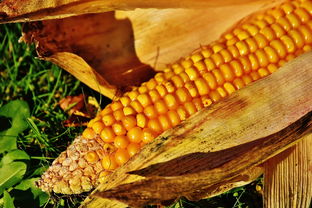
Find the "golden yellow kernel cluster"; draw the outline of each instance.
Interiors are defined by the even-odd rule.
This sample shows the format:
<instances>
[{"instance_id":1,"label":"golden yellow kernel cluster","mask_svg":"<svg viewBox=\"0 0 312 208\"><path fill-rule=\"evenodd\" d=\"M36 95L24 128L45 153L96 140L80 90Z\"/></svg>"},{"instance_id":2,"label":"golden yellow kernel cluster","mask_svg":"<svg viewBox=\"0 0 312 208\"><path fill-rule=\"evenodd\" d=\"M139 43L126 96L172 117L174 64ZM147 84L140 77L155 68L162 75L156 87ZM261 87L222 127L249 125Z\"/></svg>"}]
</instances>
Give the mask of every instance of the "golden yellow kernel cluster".
<instances>
[{"instance_id":1,"label":"golden yellow kernel cluster","mask_svg":"<svg viewBox=\"0 0 312 208\"><path fill-rule=\"evenodd\" d=\"M90 121L82 136L88 139L92 139L98 135L105 143L112 144L116 149L103 157L101 164L105 170L100 175L100 179L107 175L107 171L111 171L127 162L129 158L136 154L143 145L150 142L164 131L176 125L201 109L214 103L248 84L272 73L289 60L311 49L312 37L312 1L291 1L283 4L262 14L256 15L244 23L224 35L216 42L199 50L188 57L170 66L162 72L156 74L154 78L129 92L109 105L94 119ZM86 160L93 161L99 159L95 152L91 152L86 155Z\"/></svg>"}]
</instances>

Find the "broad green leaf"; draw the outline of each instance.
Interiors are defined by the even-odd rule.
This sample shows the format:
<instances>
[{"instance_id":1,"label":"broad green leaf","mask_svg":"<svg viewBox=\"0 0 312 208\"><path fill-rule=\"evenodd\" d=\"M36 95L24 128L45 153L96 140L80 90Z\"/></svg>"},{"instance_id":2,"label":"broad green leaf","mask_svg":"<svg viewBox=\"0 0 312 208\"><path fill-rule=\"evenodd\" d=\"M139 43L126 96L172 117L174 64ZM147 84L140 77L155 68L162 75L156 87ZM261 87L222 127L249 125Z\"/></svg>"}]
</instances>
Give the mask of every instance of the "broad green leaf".
<instances>
[{"instance_id":1,"label":"broad green leaf","mask_svg":"<svg viewBox=\"0 0 312 208\"><path fill-rule=\"evenodd\" d=\"M1 163L0 167L4 165L8 164L16 160L30 160L30 158L27 153L21 150L14 150L4 155L4 157L2 159L0 165Z\"/></svg>"},{"instance_id":2,"label":"broad green leaf","mask_svg":"<svg viewBox=\"0 0 312 208\"><path fill-rule=\"evenodd\" d=\"M25 191L29 189L31 190L34 199L39 198L39 200L40 206L41 206L47 202L49 198L49 195L46 193L42 191L37 187L36 188L35 182L40 179L38 178L30 178L32 179L28 179L21 181L21 183L16 186L15 185L15 189Z\"/></svg>"},{"instance_id":3,"label":"broad green leaf","mask_svg":"<svg viewBox=\"0 0 312 208\"><path fill-rule=\"evenodd\" d=\"M12 162L1 167L0 170L0 194L2 194L5 189L11 187L21 181L26 171L27 167L25 163L21 162Z\"/></svg>"},{"instance_id":4,"label":"broad green leaf","mask_svg":"<svg viewBox=\"0 0 312 208\"><path fill-rule=\"evenodd\" d=\"M5 105L0 108L0 116L5 117L11 119L11 127L8 129L0 132L0 153L14 149L16 149L16 139L17 135L26 129L27 129L28 125L26 121L26 118L30 117L30 113L28 104L24 101L16 100L17 101L12 101L9 103ZM9 119L5 121L9 122Z\"/></svg>"},{"instance_id":5,"label":"broad green leaf","mask_svg":"<svg viewBox=\"0 0 312 208\"><path fill-rule=\"evenodd\" d=\"M7 191L4 191L4 198L3 196L4 202L4 208L15 208L13 201L14 201L14 200Z\"/></svg>"}]
</instances>

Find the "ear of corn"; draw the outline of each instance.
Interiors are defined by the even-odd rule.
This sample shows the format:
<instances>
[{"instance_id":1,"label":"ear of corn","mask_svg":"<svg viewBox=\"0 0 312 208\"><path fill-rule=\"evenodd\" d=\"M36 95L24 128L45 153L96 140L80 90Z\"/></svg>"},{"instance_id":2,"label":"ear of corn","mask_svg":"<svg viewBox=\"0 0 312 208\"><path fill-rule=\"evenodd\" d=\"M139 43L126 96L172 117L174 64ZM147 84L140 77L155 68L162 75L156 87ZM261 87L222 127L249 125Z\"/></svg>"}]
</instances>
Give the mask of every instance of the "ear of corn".
<instances>
[{"instance_id":1,"label":"ear of corn","mask_svg":"<svg viewBox=\"0 0 312 208\"><path fill-rule=\"evenodd\" d=\"M254 81L271 74L286 62L307 51L311 51L312 35L312 1L308 0L304 1L295 0L288 1L277 7L260 14L251 16L248 20L224 35L217 41L196 51L188 57L182 59L176 63L169 66L162 72L157 73L154 78L127 93L107 106L97 117L91 120L81 136L76 139L71 146L56 159L51 166L38 182L39 187L46 191L67 194L78 193L88 191L99 183L103 182L108 174L115 169L124 164L144 146L166 130L175 126L195 113Z\"/></svg>"}]
</instances>

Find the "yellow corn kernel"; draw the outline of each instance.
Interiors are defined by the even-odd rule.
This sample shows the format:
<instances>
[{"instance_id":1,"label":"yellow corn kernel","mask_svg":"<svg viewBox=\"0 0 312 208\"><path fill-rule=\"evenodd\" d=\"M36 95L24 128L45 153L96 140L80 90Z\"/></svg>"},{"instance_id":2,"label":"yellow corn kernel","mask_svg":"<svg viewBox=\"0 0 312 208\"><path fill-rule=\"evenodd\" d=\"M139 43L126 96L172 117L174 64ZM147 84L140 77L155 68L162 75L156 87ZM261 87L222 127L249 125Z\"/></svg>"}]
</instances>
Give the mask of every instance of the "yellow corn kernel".
<instances>
[{"instance_id":1,"label":"yellow corn kernel","mask_svg":"<svg viewBox=\"0 0 312 208\"><path fill-rule=\"evenodd\" d=\"M91 139L95 138L96 134L92 128L87 128L83 131L82 136L87 139Z\"/></svg>"},{"instance_id":2,"label":"yellow corn kernel","mask_svg":"<svg viewBox=\"0 0 312 208\"><path fill-rule=\"evenodd\" d=\"M154 106L155 105L149 105L151 106L147 106L144 110L144 113L149 119L157 117L157 112Z\"/></svg>"},{"instance_id":3,"label":"yellow corn kernel","mask_svg":"<svg viewBox=\"0 0 312 208\"><path fill-rule=\"evenodd\" d=\"M145 128L144 130L143 128L142 134L143 134L142 138L142 142L146 144L152 142L154 139L155 138L157 137L157 134L150 129L149 128Z\"/></svg>"},{"instance_id":4,"label":"yellow corn kernel","mask_svg":"<svg viewBox=\"0 0 312 208\"><path fill-rule=\"evenodd\" d=\"M201 110L204 106L200 98L195 98L192 100L192 104L193 102L195 106L197 110L197 111Z\"/></svg>"},{"instance_id":5,"label":"yellow corn kernel","mask_svg":"<svg viewBox=\"0 0 312 208\"><path fill-rule=\"evenodd\" d=\"M124 110L120 109L113 112L113 113L115 120L119 121L123 119L124 115L123 111Z\"/></svg>"},{"instance_id":6,"label":"yellow corn kernel","mask_svg":"<svg viewBox=\"0 0 312 208\"><path fill-rule=\"evenodd\" d=\"M295 14L291 13L292 14L287 14L286 17L287 18L289 22L292 26L294 28L298 27L301 23L301 22L297 16Z\"/></svg>"},{"instance_id":7,"label":"yellow corn kernel","mask_svg":"<svg viewBox=\"0 0 312 208\"><path fill-rule=\"evenodd\" d=\"M92 127L94 131L96 134L100 134L103 129L105 126L103 122L102 121L98 121L94 123L93 123Z\"/></svg>"},{"instance_id":8,"label":"yellow corn kernel","mask_svg":"<svg viewBox=\"0 0 312 208\"><path fill-rule=\"evenodd\" d=\"M127 137L124 135L118 135L120 136L116 136L114 142L115 147L122 149L126 148L128 146L129 142L128 137Z\"/></svg>"},{"instance_id":9,"label":"yellow corn kernel","mask_svg":"<svg viewBox=\"0 0 312 208\"><path fill-rule=\"evenodd\" d=\"M211 91L209 94L209 96L212 100L213 102L217 102L221 99L221 95L216 91Z\"/></svg>"},{"instance_id":10,"label":"yellow corn kernel","mask_svg":"<svg viewBox=\"0 0 312 208\"><path fill-rule=\"evenodd\" d=\"M252 82L252 78L248 75L244 75L243 74L242 79L245 85L247 85Z\"/></svg>"},{"instance_id":11,"label":"yellow corn kernel","mask_svg":"<svg viewBox=\"0 0 312 208\"><path fill-rule=\"evenodd\" d=\"M298 48L302 48L303 47L305 43L303 38L299 31L297 30L291 30L290 32L289 30L289 35L293 40L295 43L295 44Z\"/></svg>"},{"instance_id":12,"label":"yellow corn kernel","mask_svg":"<svg viewBox=\"0 0 312 208\"><path fill-rule=\"evenodd\" d=\"M239 51L236 46L232 46L234 45L230 46L227 48L233 57L236 58L240 56Z\"/></svg>"},{"instance_id":13,"label":"yellow corn kernel","mask_svg":"<svg viewBox=\"0 0 312 208\"><path fill-rule=\"evenodd\" d=\"M136 122L139 127L144 128L147 124L147 118L143 115L145 114L138 113L140 114L137 114L136 118Z\"/></svg>"},{"instance_id":14,"label":"yellow corn kernel","mask_svg":"<svg viewBox=\"0 0 312 208\"><path fill-rule=\"evenodd\" d=\"M205 58L199 53L196 53L191 56L191 60L195 63L200 61Z\"/></svg>"},{"instance_id":15,"label":"yellow corn kernel","mask_svg":"<svg viewBox=\"0 0 312 208\"><path fill-rule=\"evenodd\" d=\"M259 63L260 66L263 67L267 66L269 63L268 57L267 56L263 49L260 49L256 51L255 54Z\"/></svg>"},{"instance_id":16,"label":"yellow corn kernel","mask_svg":"<svg viewBox=\"0 0 312 208\"><path fill-rule=\"evenodd\" d=\"M140 143L142 139L142 129L139 127L136 127L132 128L132 129L128 131L127 135L129 139L130 142L135 143Z\"/></svg>"},{"instance_id":17,"label":"yellow corn kernel","mask_svg":"<svg viewBox=\"0 0 312 208\"><path fill-rule=\"evenodd\" d=\"M188 68L192 66L193 64L192 60L188 59L188 60L185 59L181 61L181 65L185 68Z\"/></svg>"},{"instance_id":18,"label":"yellow corn kernel","mask_svg":"<svg viewBox=\"0 0 312 208\"><path fill-rule=\"evenodd\" d=\"M192 115L196 113L197 112L196 105L195 107L194 103L190 102L186 102L184 105L186 112L190 115Z\"/></svg>"},{"instance_id":19,"label":"yellow corn kernel","mask_svg":"<svg viewBox=\"0 0 312 208\"><path fill-rule=\"evenodd\" d=\"M285 31L289 31L292 27L288 20L284 17L279 17L281 18L277 19L277 23L280 24Z\"/></svg>"},{"instance_id":20,"label":"yellow corn kernel","mask_svg":"<svg viewBox=\"0 0 312 208\"><path fill-rule=\"evenodd\" d=\"M163 97L168 93L165 87L166 86L161 85L157 85L159 86L156 86L156 90L157 90L161 97Z\"/></svg>"},{"instance_id":21,"label":"yellow corn kernel","mask_svg":"<svg viewBox=\"0 0 312 208\"><path fill-rule=\"evenodd\" d=\"M224 89L228 92L226 93L230 94L236 91L234 87L231 83L227 82L223 85L224 87Z\"/></svg>"},{"instance_id":22,"label":"yellow corn kernel","mask_svg":"<svg viewBox=\"0 0 312 208\"><path fill-rule=\"evenodd\" d=\"M109 155L104 156L101 162L102 166L105 170L113 170L117 168L118 166L118 165L115 160L115 155L113 154Z\"/></svg>"},{"instance_id":23,"label":"yellow corn kernel","mask_svg":"<svg viewBox=\"0 0 312 208\"><path fill-rule=\"evenodd\" d=\"M162 100L157 101L155 104L154 103L156 109L158 113L158 114L162 114L167 112L168 110L166 103Z\"/></svg>"},{"instance_id":24,"label":"yellow corn kernel","mask_svg":"<svg viewBox=\"0 0 312 208\"><path fill-rule=\"evenodd\" d=\"M216 53L215 53L211 55L211 57L213 61L216 65L217 66L218 66L223 63L224 63L224 60L222 56L220 55L222 54Z\"/></svg>"},{"instance_id":25,"label":"yellow corn kernel","mask_svg":"<svg viewBox=\"0 0 312 208\"><path fill-rule=\"evenodd\" d=\"M305 9L301 8L297 8L294 12L300 19L300 21L304 23L308 21L310 19L310 15L309 14Z\"/></svg>"},{"instance_id":26,"label":"yellow corn kernel","mask_svg":"<svg viewBox=\"0 0 312 208\"><path fill-rule=\"evenodd\" d=\"M188 116L187 112L184 107L185 106L181 106L181 105L177 108L177 112L179 116L180 120L182 120L182 121L186 119Z\"/></svg>"},{"instance_id":27,"label":"yellow corn kernel","mask_svg":"<svg viewBox=\"0 0 312 208\"><path fill-rule=\"evenodd\" d=\"M312 43L312 31L305 25L300 25L298 28L298 29L303 36L304 39L306 44L308 44Z\"/></svg>"},{"instance_id":28,"label":"yellow corn kernel","mask_svg":"<svg viewBox=\"0 0 312 208\"><path fill-rule=\"evenodd\" d=\"M124 107L128 106L129 105L131 101L129 97L125 96L124 96L120 98L120 101Z\"/></svg>"},{"instance_id":29,"label":"yellow corn kernel","mask_svg":"<svg viewBox=\"0 0 312 208\"><path fill-rule=\"evenodd\" d=\"M219 52L222 57L223 58L225 63L230 62L233 58L230 52L226 49L223 49Z\"/></svg>"},{"instance_id":30,"label":"yellow corn kernel","mask_svg":"<svg viewBox=\"0 0 312 208\"><path fill-rule=\"evenodd\" d=\"M240 41L235 44L237 48L239 51L240 55L241 55L243 56L248 54L249 53L249 49L248 46L245 41Z\"/></svg>"},{"instance_id":31,"label":"yellow corn kernel","mask_svg":"<svg viewBox=\"0 0 312 208\"><path fill-rule=\"evenodd\" d=\"M257 42L256 42L254 38L248 38L245 40L249 48L249 50L251 53L255 52L258 48Z\"/></svg>"},{"instance_id":32,"label":"yellow corn kernel","mask_svg":"<svg viewBox=\"0 0 312 208\"><path fill-rule=\"evenodd\" d=\"M153 89L154 90L149 91L149 95L153 103L154 103L160 99L161 97L157 90Z\"/></svg>"},{"instance_id":33,"label":"yellow corn kernel","mask_svg":"<svg viewBox=\"0 0 312 208\"><path fill-rule=\"evenodd\" d=\"M111 126L115 121L115 119L113 115L111 114L107 114L103 116L102 119L103 123L107 126Z\"/></svg>"},{"instance_id":34,"label":"yellow corn kernel","mask_svg":"<svg viewBox=\"0 0 312 208\"><path fill-rule=\"evenodd\" d=\"M177 89L181 88L182 86L183 88L184 83L181 77L177 75L176 75L171 78L171 79Z\"/></svg>"},{"instance_id":35,"label":"yellow corn kernel","mask_svg":"<svg viewBox=\"0 0 312 208\"><path fill-rule=\"evenodd\" d=\"M187 88L182 87L180 88L178 88L176 92L176 95L179 101L182 103L186 102L191 100L191 96L187 90L185 89Z\"/></svg>"},{"instance_id":36,"label":"yellow corn kernel","mask_svg":"<svg viewBox=\"0 0 312 208\"><path fill-rule=\"evenodd\" d=\"M144 85L142 85L147 83L143 83L138 89L138 92L141 94L148 92L148 88Z\"/></svg>"},{"instance_id":37,"label":"yellow corn kernel","mask_svg":"<svg viewBox=\"0 0 312 208\"><path fill-rule=\"evenodd\" d=\"M113 129L110 127L105 127L101 132L100 136L103 141L109 143L113 142L115 137L115 135Z\"/></svg>"},{"instance_id":38,"label":"yellow corn kernel","mask_svg":"<svg viewBox=\"0 0 312 208\"><path fill-rule=\"evenodd\" d=\"M241 64L243 67L244 74L245 73L249 73L251 70L253 66L251 63L250 59L249 61L249 55L248 57L244 56L243 57L239 57L239 60ZM252 55L254 54L249 54Z\"/></svg>"},{"instance_id":39,"label":"yellow corn kernel","mask_svg":"<svg viewBox=\"0 0 312 208\"><path fill-rule=\"evenodd\" d=\"M259 48L263 48L268 45L269 42L268 41L265 36L260 33L257 33L254 37L255 41L256 41Z\"/></svg>"},{"instance_id":40,"label":"yellow corn kernel","mask_svg":"<svg viewBox=\"0 0 312 208\"><path fill-rule=\"evenodd\" d=\"M237 78L235 79L234 79L233 83L236 89L238 90L244 87L245 85L242 79L241 78Z\"/></svg>"},{"instance_id":41,"label":"yellow corn kernel","mask_svg":"<svg viewBox=\"0 0 312 208\"><path fill-rule=\"evenodd\" d=\"M129 97L131 101L135 100L139 94L139 92L135 90L128 92L128 97Z\"/></svg>"},{"instance_id":42,"label":"yellow corn kernel","mask_svg":"<svg viewBox=\"0 0 312 208\"><path fill-rule=\"evenodd\" d=\"M272 47L268 46L267 45L264 49L265 52L267 56L270 63L277 63L279 59L279 58L276 52Z\"/></svg>"},{"instance_id":43,"label":"yellow corn kernel","mask_svg":"<svg viewBox=\"0 0 312 208\"><path fill-rule=\"evenodd\" d=\"M137 99L143 107L144 108L151 104L152 104L152 103L151 99L149 95L145 93L141 94L137 97Z\"/></svg>"},{"instance_id":44,"label":"yellow corn kernel","mask_svg":"<svg viewBox=\"0 0 312 208\"><path fill-rule=\"evenodd\" d=\"M208 48L204 48L201 50L201 54L202 54L204 58L207 58L211 56L213 52L212 49Z\"/></svg>"},{"instance_id":45,"label":"yellow corn kernel","mask_svg":"<svg viewBox=\"0 0 312 208\"><path fill-rule=\"evenodd\" d=\"M212 70L212 72L218 84L218 85L222 85L224 82L224 77L223 77L221 72L220 71L220 70L215 69L217 70Z\"/></svg>"},{"instance_id":46,"label":"yellow corn kernel","mask_svg":"<svg viewBox=\"0 0 312 208\"><path fill-rule=\"evenodd\" d=\"M234 75L231 68L228 64L224 64L220 66L220 70L223 76L226 81L232 81L234 79Z\"/></svg>"},{"instance_id":47,"label":"yellow corn kernel","mask_svg":"<svg viewBox=\"0 0 312 208\"><path fill-rule=\"evenodd\" d=\"M134 156L140 149L140 145L136 143L130 143L127 147L127 151L130 157Z\"/></svg>"},{"instance_id":48,"label":"yellow corn kernel","mask_svg":"<svg viewBox=\"0 0 312 208\"><path fill-rule=\"evenodd\" d=\"M117 122L112 125L113 132L114 130L115 135L122 135L126 134L126 130L124 126L123 127L122 123Z\"/></svg>"},{"instance_id":49,"label":"yellow corn kernel","mask_svg":"<svg viewBox=\"0 0 312 208\"><path fill-rule=\"evenodd\" d=\"M135 100L131 102L130 105L135 111L139 113L143 112L143 110L144 110L142 105L136 100Z\"/></svg>"},{"instance_id":50,"label":"yellow corn kernel","mask_svg":"<svg viewBox=\"0 0 312 208\"><path fill-rule=\"evenodd\" d=\"M173 94L167 94L164 98L164 100L166 104L169 109L173 109L177 108L178 104L178 101Z\"/></svg>"},{"instance_id":51,"label":"yellow corn kernel","mask_svg":"<svg viewBox=\"0 0 312 208\"><path fill-rule=\"evenodd\" d=\"M163 83L165 80L164 73L160 73L162 72L158 73L157 73L154 78L155 78L155 80L159 83Z\"/></svg>"},{"instance_id":52,"label":"yellow corn kernel","mask_svg":"<svg viewBox=\"0 0 312 208\"><path fill-rule=\"evenodd\" d=\"M262 68L261 67L258 71L258 72L260 76L260 77L264 77L268 75L269 75L269 73L266 69Z\"/></svg>"},{"instance_id":53,"label":"yellow corn kernel","mask_svg":"<svg viewBox=\"0 0 312 208\"><path fill-rule=\"evenodd\" d=\"M155 132L157 133L161 133L162 131L162 129L160 124L158 120L159 119L150 119L148 122L148 126L147 124L148 128L149 128Z\"/></svg>"},{"instance_id":54,"label":"yellow corn kernel","mask_svg":"<svg viewBox=\"0 0 312 208\"><path fill-rule=\"evenodd\" d=\"M270 26L266 27L260 30L260 33L264 35L267 39L268 40L270 41L276 38L276 36L274 32Z\"/></svg>"},{"instance_id":55,"label":"yellow corn kernel","mask_svg":"<svg viewBox=\"0 0 312 208\"><path fill-rule=\"evenodd\" d=\"M193 82L187 82L185 85L185 87L189 92L192 97L194 97L198 96L198 92Z\"/></svg>"},{"instance_id":56,"label":"yellow corn kernel","mask_svg":"<svg viewBox=\"0 0 312 208\"><path fill-rule=\"evenodd\" d=\"M279 40L274 40L270 42L270 46L275 49L275 50L279 56L280 58L284 58L286 56L287 52L285 45Z\"/></svg>"},{"instance_id":57,"label":"yellow corn kernel","mask_svg":"<svg viewBox=\"0 0 312 208\"><path fill-rule=\"evenodd\" d=\"M121 109L123 106L121 102L120 101L116 101L111 103L111 107L112 111L115 111Z\"/></svg>"},{"instance_id":58,"label":"yellow corn kernel","mask_svg":"<svg viewBox=\"0 0 312 208\"><path fill-rule=\"evenodd\" d=\"M123 108L123 112L125 116L132 115L136 114L136 112L132 107L128 106Z\"/></svg>"},{"instance_id":59,"label":"yellow corn kernel","mask_svg":"<svg viewBox=\"0 0 312 208\"><path fill-rule=\"evenodd\" d=\"M258 27L252 24L244 24L242 27L246 30L248 31L251 36L255 36L259 31Z\"/></svg>"},{"instance_id":60,"label":"yellow corn kernel","mask_svg":"<svg viewBox=\"0 0 312 208\"><path fill-rule=\"evenodd\" d=\"M126 130L130 130L131 129L137 125L137 121L135 117L133 116L125 116L123 120L122 119L122 123L123 125Z\"/></svg>"},{"instance_id":61,"label":"yellow corn kernel","mask_svg":"<svg viewBox=\"0 0 312 208\"><path fill-rule=\"evenodd\" d=\"M127 151L128 150L122 149L118 149L115 154L115 160L118 165L122 165L126 163L128 161L130 157Z\"/></svg>"},{"instance_id":62,"label":"yellow corn kernel","mask_svg":"<svg viewBox=\"0 0 312 208\"><path fill-rule=\"evenodd\" d=\"M230 62L230 65L233 70L234 73L236 77L238 77L242 76L243 72L243 68L241 64L236 60L234 60Z\"/></svg>"},{"instance_id":63,"label":"yellow corn kernel","mask_svg":"<svg viewBox=\"0 0 312 208\"><path fill-rule=\"evenodd\" d=\"M218 94L219 93L222 98L226 97L227 95L226 91L221 87L218 87L217 90Z\"/></svg>"},{"instance_id":64,"label":"yellow corn kernel","mask_svg":"<svg viewBox=\"0 0 312 208\"><path fill-rule=\"evenodd\" d=\"M255 54L249 54L248 57L250 61L252 70L257 70L259 67L259 63L258 59ZM257 51L259 51L258 49Z\"/></svg>"},{"instance_id":65,"label":"yellow corn kernel","mask_svg":"<svg viewBox=\"0 0 312 208\"><path fill-rule=\"evenodd\" d=\"M269 64L268 67L267 67L269 72L271 73L275 72L278 68L275 64Z\"/></svg>"},{"instance_id":66,"label":"yellow corn kernel","mask_svg":"<svg viewBox=\"0 0 312 208\"><path fill-rule=\"evenodd\" d=\"M280 24L275 23L271 25L271 29L272 28L274 32L276 37L279 38L284 35L286 34L286 32Z\"/></svg>"},{"instance_id":67,"label":"yellow corn kernel","mask_svg":"<svg viewBox=\"0 0 312 208\"><path fill-rule=\"evenodd\" d=\"M209 93L209 88L206 82L203 78L200 78L196 79L194 83L195 83L195 87L196 86L200 96L205 95Z\"/></svg>"},{"instance_id":68,"label":"yellow corn kernel","mask_svg":"<svg viewBox=\"0 0 312 208\"><path fill-rule=\"evenodd\" d=\"M178 125L181 121L181 120L178 114L175 110L169 110L167 114L169 119L172 126L174 126Z\"/></svg>"},{"instance_id":69,"label":"yellow corn kernel","mask_svg":"<svg viewBox=\"0 0 312 208\"><path fill-rule=\"evenodd\" d=\"M211 72L207 72L209 73L205 73L203 76L203 77L206 81L207 82L210 89L215 89L217 86L217 82L214 76Z\"/></svg>"},{"instance_id":70,"label":"yellow corn kernel","mask_svg":"<svg viewBox=\"0 0 312 208\"><path fill-rule=\"evenodd\" d=\"M146 88L147 86L148 90L151 90L155 88L157 84L156 80L152 78L153 79L150 79L146 84Z\"/></svg>"},{"instance_id":71,"label":"yellow corn kernel","mask_svg":"<svg viewBox=\"0 0 312 208\"><path fill-rule=\"evenodd\" d=\"M291 38L287 35L285 35L280 38L283 43L286 47L288 53L292 53L295 52L296 49L295 44Z\"/></svg>"},{"instance_id":72,"label":"yellow corn kernel","mask_svg":"<svg viewBox=\"0 0 312 208\"><path fill-rule=\"evenodd\" d=\"M170 121L167 117L166 114L162 114L164 115L161 115L158 117L160 125L161 125L163 131L164 131L172 127Z\"/></svg>"}]
</instances>

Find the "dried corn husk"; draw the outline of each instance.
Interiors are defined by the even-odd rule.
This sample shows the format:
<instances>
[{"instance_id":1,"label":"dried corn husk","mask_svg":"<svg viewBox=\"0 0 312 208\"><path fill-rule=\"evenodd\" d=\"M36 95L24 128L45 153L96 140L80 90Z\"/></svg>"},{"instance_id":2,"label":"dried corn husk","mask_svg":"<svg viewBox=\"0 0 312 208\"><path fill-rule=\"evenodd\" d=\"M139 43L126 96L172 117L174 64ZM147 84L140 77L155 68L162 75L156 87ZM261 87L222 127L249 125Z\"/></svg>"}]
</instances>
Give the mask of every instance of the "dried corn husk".
<instances>
[{"instance_id":1,"label":"dried corn husk","mask_svg":"<svg viewBox=\"0 0 312 208\"><path fill-rule=\"evenodd\" d=\"M243 1L234 3L230 1L218 1L219 7L205 7L205 9L137 9L133 11L119 11L100 14L93 14L57 20L51 20L26 24L23 39L27 42L36 42L38 53L42 59L54 62L74 75L80 80L107 97L112 98L120 92L127 90L127 86L132 86L140 83L153 75L153 69L163 70L167 64L175 61L181 57L188 55L191 51L216 39L231 26L247 15L275 4L272 0L252 1L247 3ZM183 3L173 6L168 1L168 7L189 7ZM153 2L149 0L150 7L154 7ZM209 4L213 1L200 1Z\"/></svg>"}]
</instances>

